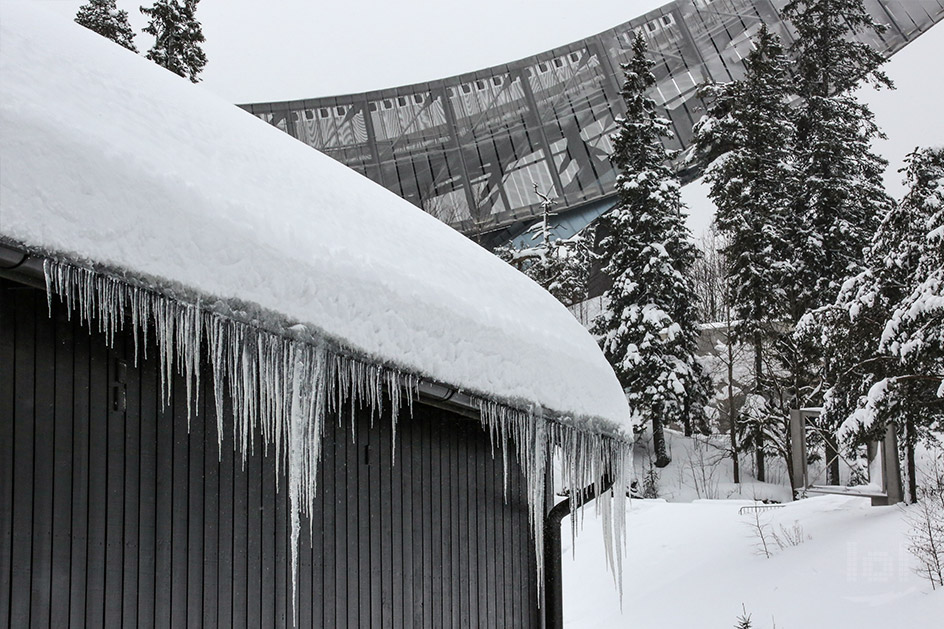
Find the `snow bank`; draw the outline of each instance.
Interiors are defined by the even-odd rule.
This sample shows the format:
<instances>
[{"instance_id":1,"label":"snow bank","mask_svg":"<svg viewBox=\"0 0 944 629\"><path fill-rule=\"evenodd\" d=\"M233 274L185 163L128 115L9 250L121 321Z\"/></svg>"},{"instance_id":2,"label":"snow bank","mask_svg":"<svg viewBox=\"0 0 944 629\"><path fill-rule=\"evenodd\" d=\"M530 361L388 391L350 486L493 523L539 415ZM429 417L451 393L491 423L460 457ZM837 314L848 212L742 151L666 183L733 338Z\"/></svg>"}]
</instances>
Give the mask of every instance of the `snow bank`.
<instances>
[{"instance_id":1,"label":"snow bank","mask_svg":"<svg viewBox=\"0 0 944 629\"><path fill-rule=\"evenodd\" d=\"M700 628L732 628L744 605L757 629L904 627L939 627L944 610L944 591L933 591L929 582L915 573L916 562L906 549L907 526L902 512L912 507L871 507L867 499L822 495L756 514L767 534L785 529L799 534L799 544L781 549L769 539L773 553L769 559L757 552L756 524L752 512L740 513L741 508L755 504L749 501L711 500L685 504L634 500L627 514L628 525L634 533L630 543L622 604L609 576L599 572L601 558L592 515L585 516L590 529L576 540L576 554L564 547L564 625L576 629L627 627Z\"/></svg>"},{"instance_id":2,"label":"snow bank","mask_svg":"<svg viewBox=\"0 0 944 629\"><path fill-rule=\"evenodd\" d=\"M58 259L146 281L155 290L247 312L270 326L302 326L311 334L338 344L369 361L444 383L520 408L537 405L602 433L630 435L628 407L618 382L592 338L556 300L519 273L432 217L358 174L193 85L79 27L18 4L4 3L2 25L0 149L0 237Z\"/></svg>"}]
</instances>

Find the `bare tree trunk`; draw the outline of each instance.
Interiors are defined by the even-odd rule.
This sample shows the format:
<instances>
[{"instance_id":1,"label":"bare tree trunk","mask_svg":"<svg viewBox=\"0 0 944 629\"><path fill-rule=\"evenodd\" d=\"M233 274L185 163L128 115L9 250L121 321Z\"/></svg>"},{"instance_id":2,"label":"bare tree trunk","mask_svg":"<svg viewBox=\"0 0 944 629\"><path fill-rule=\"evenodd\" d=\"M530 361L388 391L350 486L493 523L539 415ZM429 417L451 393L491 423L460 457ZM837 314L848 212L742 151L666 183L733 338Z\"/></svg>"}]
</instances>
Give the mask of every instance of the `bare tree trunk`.
<instances>
[{"instance_id":1,"label":"bare tree trunk","mask_svg":"<svg viewBox=\"0 0 944 629\"><path fill-rule=\"evenodd\" d=\"M757 481L765 482L765 456L763 448L764 440L762 428L758 426L756 437L755 452L756 457L757 477Z\"/></svg>"},{"instance_id":2,"label":"bare tree trunk","mask_svg":"<svg viewBox=\"0 0 944 629\"><path fill-rule=\"evenodd\" d=\"M764 432L763 425L758 421L756 430L755 449L757 473L757 480L763 482L766 478L764 444ZM762 388L762 361L763 357L762 353L761 336L760 331L755 331L754 340L754 391L755 395L759 395Z\"/></svg>"},{"instance_id":3,"label":"bare tree trunk","mask_svg":"<svg viewBox=\"0 0 944 629\"><path fill-rule=\"evenodd\" d=\"M827 475L827 485L840 485L840 463L838 455L838 444L835 435L827 432L824 435L825 455L828 462Z\"/></svg>"},{"instance_id":4,"label":"bare tree trunk","mask_svg":"<svg viewBox=\"0 0 944 629\"><path fill-rule=\"evenodd\" d=\"M668 454L662 421L660 417L653 416L652 421L653 441L653 445L656 456L655 466L659 468L664 468L671 462L671 458Z\"/></svg>"},{"instance_id":5,"label":"bare tree trunk","mask_svg":"<svg viewBox=\"0 0 944 629\"><path fill-rule=\"evenodd\" d=\"M729 318L729 327L727 341L727 350L728 354L727 369L728 407L730 427L731 453L733 465L733 483L740 483L737 434L737 415L734 408L733 377L734 368L733 363L734 359L733 348L731 341L730 326L730 315Z\"/></svg>"},{"instance_id":6,"label":"bare tree trunk","mask_svg":"<svg viewBox=\"0 0 944 629\"><path fill-rule=\"evenodd\" d=\"M905 438L906 460L908 479L909 501L913 504L917 502L916 463L915 462L915 447L916 441L914 421L912 414L908 413L906 417L906 433Z\"/></svg>"},{"instance_id":7,"label":"bare tree trunk","mask_svg":"<svg viewBox=\"0 0 944 629\"><path fill-rule=\"evenodd\" d=\"M761 396L763 391L763 358L762 335L761 330L755 330L754 335L754 380L753 391L755 396ZM757 443L758 447L757 453L758 463L758 480L765 481L765 464L763 448L763 430L762 426L758 425L758 439Z\"/></svg>"}]
</instances>

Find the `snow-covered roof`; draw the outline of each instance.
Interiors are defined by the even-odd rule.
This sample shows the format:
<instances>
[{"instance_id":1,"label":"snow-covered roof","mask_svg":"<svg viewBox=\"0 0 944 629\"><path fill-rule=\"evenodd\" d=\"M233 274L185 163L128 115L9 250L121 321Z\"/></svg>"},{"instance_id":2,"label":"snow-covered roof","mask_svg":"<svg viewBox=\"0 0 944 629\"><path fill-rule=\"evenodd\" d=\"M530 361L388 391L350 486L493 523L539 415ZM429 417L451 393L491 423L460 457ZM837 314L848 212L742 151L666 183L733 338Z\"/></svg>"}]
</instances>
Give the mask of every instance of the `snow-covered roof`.
<instances>
[{"instance_id":1,"label":"snow-covered roof","mask_svg":"<svg viewBox=\"0 0 944 629\"><path fill-rule=\"evenodd\" d=\"M601 433L630 435L629 412L621 387L592 337L560 303L523 275L450 228L385 189L208 92L89 31L31 7L4 2L0 30L0 237L39 253L150 283L155 290L190 295L203 303L250 310L269 325L299 326L365 359L520 408L535 404Z\"/></svg>"}]
</instances>

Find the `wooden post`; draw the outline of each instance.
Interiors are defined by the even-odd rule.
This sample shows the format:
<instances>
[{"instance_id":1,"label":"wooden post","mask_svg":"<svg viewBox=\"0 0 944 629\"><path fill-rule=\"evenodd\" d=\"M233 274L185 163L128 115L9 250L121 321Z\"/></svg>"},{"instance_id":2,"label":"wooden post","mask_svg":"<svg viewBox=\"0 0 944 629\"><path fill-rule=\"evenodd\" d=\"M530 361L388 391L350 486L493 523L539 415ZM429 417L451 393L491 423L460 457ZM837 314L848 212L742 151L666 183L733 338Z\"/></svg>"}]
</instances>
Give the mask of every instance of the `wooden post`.
<instances>
[{"instance_id":1,"label":"wooden post","mask_svg":"<svg viewBox=\"0 0 944 629\"><path fill-rule=\"evenodd\" d=\"M805 430L805 414L799 409L790 409L790 429L791 451L792 483L795 497L797 492L806 488L808 484L807 477Z\"/></svg>"},{"instance_id":2,"label":"wooden post","mask_svg":"<svg viewBox=\"0 0 944 629\"><path fill-rule=\"evenodd\" d=\"M886 428L886 435L881 445L882 463L882 485L887 497L872 499L872 506L892 505L903 501L903 496L899 458L898 453L896 428L894 424L888 424Z\"/></svg>"}]
</instances>

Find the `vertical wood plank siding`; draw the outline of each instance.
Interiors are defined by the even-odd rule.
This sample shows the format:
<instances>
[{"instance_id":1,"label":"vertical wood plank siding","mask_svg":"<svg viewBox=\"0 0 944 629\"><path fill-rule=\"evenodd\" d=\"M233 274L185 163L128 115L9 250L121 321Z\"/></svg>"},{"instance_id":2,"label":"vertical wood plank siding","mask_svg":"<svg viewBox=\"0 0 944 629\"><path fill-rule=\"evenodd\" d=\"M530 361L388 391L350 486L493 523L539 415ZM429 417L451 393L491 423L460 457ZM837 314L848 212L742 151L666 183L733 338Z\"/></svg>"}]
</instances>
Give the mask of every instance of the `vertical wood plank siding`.
<instances>
[{"instance_id":1,"label":"vertical wood plank siding","mask_svg":"<svg viewBox=\"0 0 944 629\"><path fill-rule=\"evenodd\" d=\"M154 347L135 368L132 338L119 335L112 350L100 334L67 319L65 308L55 304L50 318L45 293L0 279L0 627L292 627L290 518L284 473L264 451L260 434L245 462L234 451L230 413L225 413L222 455L218 450L213 393L203 387L188 425L184 382L174 382L170 406L164 407ZM512 455L506 502L501 451L494 452L479 424L428 406L416 405L412 418L402 412L394 445L389 417L371 419L367 411L331 422L325 436L312 531L303 521L296 606L299 627L539 627L540 620L523 479Z\"/></svg>"}]
</instances>

